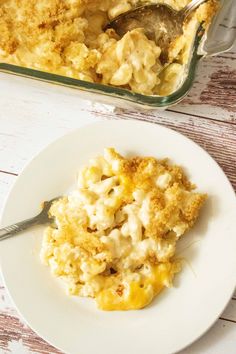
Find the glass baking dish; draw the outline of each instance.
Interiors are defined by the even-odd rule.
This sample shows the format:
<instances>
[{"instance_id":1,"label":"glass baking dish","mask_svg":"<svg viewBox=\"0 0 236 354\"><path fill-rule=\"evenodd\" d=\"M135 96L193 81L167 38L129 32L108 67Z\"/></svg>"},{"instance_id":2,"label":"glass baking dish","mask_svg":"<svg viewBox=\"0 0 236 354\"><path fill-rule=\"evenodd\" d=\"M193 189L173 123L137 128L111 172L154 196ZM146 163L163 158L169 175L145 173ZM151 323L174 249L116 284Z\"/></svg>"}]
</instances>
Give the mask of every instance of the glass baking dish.
<instances>
[{"instance_id":1,"label":"glass baking dish","mask_svg":"<svg viewBox=\"0 0 236 354\"><path fill-rule=\"evenodd\" d=\"M221 0L221 7L214 19L207 33L203 29L201 26L198 28L192 48L192 54L186 66L184 78L180 87L174 92L167 96L150 96L134 93L128 90L111 86L89 82L27 68L4 63L0 63L0 71L40 80L53 84L61 85L76 89L81 97L87 99L125 108L131 107L134 108L157 109L164 109L177 103L183 99L189 91L194 81L195 75L199 61L206 56L215 55L227 51L233 46L236 36L236 0Z\"/></svg>"}]
</instances>

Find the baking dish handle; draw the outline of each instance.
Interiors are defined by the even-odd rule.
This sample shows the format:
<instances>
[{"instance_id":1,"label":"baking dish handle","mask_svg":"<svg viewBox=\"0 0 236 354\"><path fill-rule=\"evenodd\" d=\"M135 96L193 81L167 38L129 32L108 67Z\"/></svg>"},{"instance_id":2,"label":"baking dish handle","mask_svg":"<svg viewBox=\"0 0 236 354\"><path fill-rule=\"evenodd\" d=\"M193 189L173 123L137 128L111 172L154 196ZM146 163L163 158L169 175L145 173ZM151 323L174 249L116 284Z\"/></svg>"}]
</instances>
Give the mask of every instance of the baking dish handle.
<instances>
[{"instance_id":1,"label":"baking dish handle","mask_svg":"<svg viewBox=\"0 0 236 354\"><path fill-rule=\"evenodd\" d=\"M207 37L203 38L203 39L199 48L198 54L205 56L212 56L230 50L233 46L235 42L236 36L236 0L225 0L221 2L221 8L218 12L213 21L207 33Z\"/></svg>"}]
</instances>

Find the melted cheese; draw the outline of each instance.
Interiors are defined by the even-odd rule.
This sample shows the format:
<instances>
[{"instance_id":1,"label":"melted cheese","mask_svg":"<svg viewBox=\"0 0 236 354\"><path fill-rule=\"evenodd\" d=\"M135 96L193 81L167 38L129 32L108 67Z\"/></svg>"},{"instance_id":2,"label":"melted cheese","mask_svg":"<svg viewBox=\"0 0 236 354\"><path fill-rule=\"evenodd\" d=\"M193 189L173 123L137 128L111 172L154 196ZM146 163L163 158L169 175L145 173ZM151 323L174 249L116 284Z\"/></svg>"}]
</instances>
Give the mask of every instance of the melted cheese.
<instances>
[{"instance_id":1,"label":"melted cheese","mask_svg":"<svg viewBox=\"0 0 236 354\"><path fill-rule=\"evenodd\" d=\"M187 179L180 167L169 165L166 160L159 161L151 157L136 157L127 159L118 154L113 148L105 149L104 155L91 160L79 173L77 189L53 204L49 212L56 222L56 227L50 226L45 230L41 252L41 258L44 263L49 266L53 274L64 281L68 294L93 297L97 300L98 307L104 310L123 310L143 308L165 287L171 286L174 275L180 268L178 262L173 259L177 241L184 232L193 225L206 196L192 191L194 187Z\"/></svg>"}]
</instances>

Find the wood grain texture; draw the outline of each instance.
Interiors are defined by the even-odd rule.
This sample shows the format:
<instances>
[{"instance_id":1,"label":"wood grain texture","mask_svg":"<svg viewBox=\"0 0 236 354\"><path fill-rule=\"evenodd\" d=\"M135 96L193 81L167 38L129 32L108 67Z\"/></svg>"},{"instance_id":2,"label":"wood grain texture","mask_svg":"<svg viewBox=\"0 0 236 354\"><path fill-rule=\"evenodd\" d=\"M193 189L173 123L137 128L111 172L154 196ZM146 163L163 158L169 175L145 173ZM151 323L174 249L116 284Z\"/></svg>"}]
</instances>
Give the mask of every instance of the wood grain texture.
<instances>
[{"instance_id":1,"label":"wood grain texture","mask_svg":"<svg viewBox=\"0 0 236 354\"><path fill-rule=\"evenodd\" d=\"M219 164L227 175L236 191L236 125L207 119L205 118L198 119L195 117L191 117L178 113L169 112L153 113L126 111L119 109L114 113L95 110L97 115L109 119L137 119L149 122L158 123L175 130L190 138L204 148Z\"/></svg>"},{"instance_id":2,"label":"wood grain texture","mask_svg":"<svg viewBox=\"0 0 236 354\"><path fill-rule=\"evenodd\" d=\"M8 297L4 288L1 284L1 277L0 280L0 297L1 301L0 310L0 348L8 353L8 348L10 348L12 341L17 341L21 340L22 346L26 349L33 353L52 354L56 354L61 353L60 351L47 344L47 343L35 334L19 317L11 302ZM234 332L236 337L236 301L231 300L221 317L221 319L225 320L219 320L208 333L208 336L212 336L212 332L214 333L217 327L224 328L230 326L231 331L235 328ZM203 338L194 345L194 346L198 347L200 341L204 343L206 339ZM187 354L191 353L187 350L182 352L182 354ZM224 353L219 351L217 352L222 354ZM230 322L230 325L227 323ZM231 326L235 325L234 327ZM14 353L18 354L17 352Z\"/></svg>"},{"instance_id":3,"label":"wood grain texture","mask_svg":"<svg viewBox=\"0 0 236 354\"><path fill-rule=\"evenodd\" d=\"M2 312L0 315L0 347L3 351L8 352L9 350L9 342L22 340L22 346L27 349L35 353L43 354L47 354L52 353L58 354L62 353L51 346L35 334L29 327L24 325L20 320L18 316L10 315Z\"/></svg>"},{"instance_id":4,"label":"wood grain texture","mask_svg":"<svg viewBox=\"0 0 236 354\"><path fill-rule=\"evenodd\" d=\"M214 119L236 123L236 58L232 57L222 58L224 57L215 57L202 60L199 65L196 78L193 86L187 97L178 105L171 108L171 110L191 114L197 115Z\"/></svg>"},{"instance_id":5,"label":"wood grain texture","mask_svg":"<svg viewBox=\"0 0 236 354\"><path fill-rule=\"evenodd\" d=\"M103 119L137 119L160 124L180 132L189 137L199 144L211 154L223 169L236 190L236 47L227 53L223 53L217 57L204 59L200 64L194 86L187 97L177 106L171 107L169 111L155 111L142 112L126 111L99 104L93 104L80 100L75 90L68 90L39 82L15 77L4 74L0 74L0 191L0 212L5 197L15 180L17 175L31 158L51 141L72 130L78 128L86 122L88 123ZM7 294L0 275L0 353L27 354L59 354L60 352L38 337L20 318ZM236 332L236 292L221 317L207 333L190 347L178 354L235 354Z\"/></svg>"},{"instance_id":6,"label":"wood grain texture","mask_svg":"<svg viewBox=\"0 0 236 354\"><path fill-rule=\"evenodd\" d=\"M15 101L13 106L9 101L4 110L8 116L7 122L1 111L0 113L1 137L0 162L0 170L4 170L13 173L18 173L30 158L38 152L52 140L80 126L84 123L76 115L76 110L68 116L66 111L70 109L70 102L62 100L55 104L54 100L57 96L52 96L51 100L47 102L47 106L30 103L30 111L28 101ZM229 178L234 187L236 186L236 125L225 122L220 122L205 118L198 118L179 113L169 112L144 112L126 111L118 109L113 113L109 107L95 104L93 105L85 105L80 107L80 115L84 112L91 112L92 116L86 116L87 123L95 121L99 118L110 119L138 119L162 124L178 131L189 137L198 143L210 153L221 166ZM15 111L19 110L23 112L19 118L19 124L15 124Z\"/></svg>"},{"instance_id":7,"label":"wood grain texture","mask_svg":"<svg viewBox=\"0 0 236 354\"><path fill-rule=\"evenodd\" d=\"M187 114L206 117L216 120L224 121L224 122L228 121L232 123L236 123L236 116L235 114L236 106L236 43L230 51L221 54L215 57L210 57L202 59L197 70L197 74L192 88L186 98L177 105L169 109L171 110L181 112Z\"/></svg>"},{"instance_id":8,"label":"wood grain texture","mask_svg":"<svg viewBox=\"0 0 236 354\"><path fill-rule=\"evenodd\" d=\"M236 325L236 302L235 300L231 300L221 316L221 318L226 319L228 319L235 322Z\"/></svg>"}]
</instances>

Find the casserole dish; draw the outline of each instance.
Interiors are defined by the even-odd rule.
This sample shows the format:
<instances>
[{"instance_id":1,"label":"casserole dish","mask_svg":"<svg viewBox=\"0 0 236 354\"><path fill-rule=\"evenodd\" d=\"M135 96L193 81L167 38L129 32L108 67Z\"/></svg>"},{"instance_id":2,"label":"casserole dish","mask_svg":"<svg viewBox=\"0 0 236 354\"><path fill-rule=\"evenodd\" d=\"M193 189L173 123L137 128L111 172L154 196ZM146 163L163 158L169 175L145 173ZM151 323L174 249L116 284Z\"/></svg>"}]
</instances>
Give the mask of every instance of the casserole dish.
<instances>
[{"instance_id":1,"label":"casserole dish","mask_svg":"<svg viewBox=\"0 0 236 354\"><path fill-rule=\"evenodd\" d=\"M234 0L220 0L221 7L207 32L200 26L196 30L196 34L192 46L188 61L185 65L183 77L181 83L175 91L167 96L149 95L145 95L133 92L127 89L96 83L86 81L28 68L21 66L14 65L6 63L0 63L0 71L41 80L53 84L66 86L77 90L78 94L83 98L101 102L106 104L110 104L124 108L133 107L131 108L160 109L164 109L177 103L185 97L193 84L199 61L206 56L213 55L226 51L232 47L236 35L235 18L234 14L236 10L236 4Z\"/></svg>"}]
</instances>

